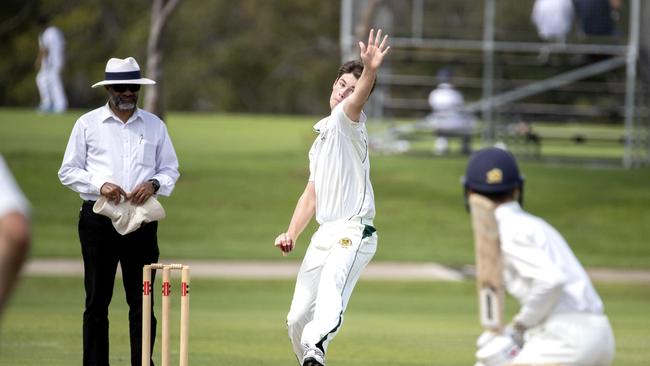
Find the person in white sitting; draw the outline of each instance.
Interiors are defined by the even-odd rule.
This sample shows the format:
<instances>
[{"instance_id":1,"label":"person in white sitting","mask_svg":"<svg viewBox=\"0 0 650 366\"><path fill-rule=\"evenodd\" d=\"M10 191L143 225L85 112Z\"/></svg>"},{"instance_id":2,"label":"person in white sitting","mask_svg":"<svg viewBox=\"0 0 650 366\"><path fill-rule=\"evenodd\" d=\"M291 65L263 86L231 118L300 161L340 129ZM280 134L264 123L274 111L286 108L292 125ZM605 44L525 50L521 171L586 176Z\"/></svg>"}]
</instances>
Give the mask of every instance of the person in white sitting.
<instances>
[{"instance_id":1,"label":"person in white sitting","mask_svg":"<svg viewBox=\"0 0 650 366\"><path fill-rule=\"evenodd\" d=\"M476 122L474 116L461 110L465 102L462 93L456 89L451 83L452 72L450 68L444 68L438 72L438 79L439 83L435 89L431 91L428 97L428 102L433 112L426 118L433 128L436 135L434 143L434 154L441 155L448 153L449 145L448 138L453 137L460 137L461 141L461 153L466 154L471 153L471 138L475 128Z\"/></svg>"}]
</instances>

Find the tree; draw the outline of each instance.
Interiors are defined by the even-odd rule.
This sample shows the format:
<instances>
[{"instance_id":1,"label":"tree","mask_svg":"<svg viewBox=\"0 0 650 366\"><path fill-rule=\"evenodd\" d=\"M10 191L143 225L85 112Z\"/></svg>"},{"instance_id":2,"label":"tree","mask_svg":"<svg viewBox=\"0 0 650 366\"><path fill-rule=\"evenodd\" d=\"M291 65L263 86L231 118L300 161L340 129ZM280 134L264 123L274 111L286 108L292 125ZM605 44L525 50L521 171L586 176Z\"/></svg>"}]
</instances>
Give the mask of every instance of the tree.
<instances>
[{"instance_id":1,"label":"tree","mask_svg":"<svg viewBox=\"0 0 650 366\"><path fill-rule=\"evenodd\" d=\"M361 13L354 29L354 35L357 42L360 41L367 42L368 33L374 21L379 8L385 4L385 0L369 0L361 9ZM344 60L349 60L358 58L359 49L357 43L353 41L349 48L341 50Z\"/></svg>"},{"instance_id":2,"label":"tree","mask_svg":"<svg viewBox=\"0 0 650 366\"><path fill-rule=\"evenodd\" d=\"M162 33L169 17L177 6L180 0L154 0L152 5L151 16L151 22L147 50L147 64L146 68L147 76L157 81L157 84L149 88L145 97L145 109L157 115L159 118L164 119L165 107L164 109L163 87L164 83L162 75L162 64L163 58L162 41Z\"/></svg>"}]
</instances>

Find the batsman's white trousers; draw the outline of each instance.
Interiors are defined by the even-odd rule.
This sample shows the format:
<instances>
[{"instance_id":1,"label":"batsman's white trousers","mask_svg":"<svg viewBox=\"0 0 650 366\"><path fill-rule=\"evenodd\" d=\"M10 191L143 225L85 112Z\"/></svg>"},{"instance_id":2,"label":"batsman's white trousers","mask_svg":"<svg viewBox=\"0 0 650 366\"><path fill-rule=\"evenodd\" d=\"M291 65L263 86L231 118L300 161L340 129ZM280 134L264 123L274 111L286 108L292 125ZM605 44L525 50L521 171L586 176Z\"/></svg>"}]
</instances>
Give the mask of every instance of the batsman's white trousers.
<instances>
[{"instance_id":1,"label":"batsman's white trousers","mask_svg":"<svg viewBox=\"0 0 650 366\"><path fill-rule=\"evenodd\" d=\"M36 77L36 81L41 99L41 103L39 108L43 111L58 112L64 112L67 108L68 104L60 74L60 68L53 67L49 68L41 68Z\"/></svg>"},{"instance_id":2,"label":"batsman's white trousers","mask_svg":"<svg viewBox=\"0 0 650 366\"><path fill-rule=\"evenodd\" d=\"M292 302L287 318L288 333L295 355L300 363L306 348L319 348L326 353L329 342L335 337L342 324L344 313L354 287L363 270L375 254L377 246L377 235L372 227L361 224L359 218L352 221L338 221L321 225L312 237L298 274Z\"/></svg>"},{"instance_id":3,"label":"batsman's white trousers","mask_svg":"<svg viewBox=\"0 0 650 366\"><path fill-rule=\"evenodd\" d=\"M607 366L612 364L615 352L615 343L613 333L608 319L605 315L599 314L573 313L564 313L551 316L543 325L532 328L526 332L524 345L521 351L512 361L512 365L523 364L527 365L536 364L560 364L564 366Z\"/></svg>"}]
</instances>

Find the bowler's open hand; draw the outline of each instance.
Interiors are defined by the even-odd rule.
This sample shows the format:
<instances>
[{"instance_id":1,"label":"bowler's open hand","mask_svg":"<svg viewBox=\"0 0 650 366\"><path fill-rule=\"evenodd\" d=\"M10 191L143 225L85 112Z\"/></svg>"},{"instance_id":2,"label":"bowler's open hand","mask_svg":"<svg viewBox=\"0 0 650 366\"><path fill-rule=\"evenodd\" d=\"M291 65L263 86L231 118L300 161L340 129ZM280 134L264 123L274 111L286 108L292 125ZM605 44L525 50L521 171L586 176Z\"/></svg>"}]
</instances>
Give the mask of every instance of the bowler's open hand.
<instances>
[{"instance_id":1,"label":"bowler's open hand","mask_svg":"<svg viewBox=\"0 0 650 366\"><path fill-rule=\"evenodd\" d=\"M360 50L360 57L365 67L375 70L379 68L383 61L384 57L388 52L390 48L388 44L388 35L385 35L382 40L382 30L378 29L375 36L374 29L371 29L369 35L367 47L363 42L359 42Z\"/></svg>"}]
</instances>

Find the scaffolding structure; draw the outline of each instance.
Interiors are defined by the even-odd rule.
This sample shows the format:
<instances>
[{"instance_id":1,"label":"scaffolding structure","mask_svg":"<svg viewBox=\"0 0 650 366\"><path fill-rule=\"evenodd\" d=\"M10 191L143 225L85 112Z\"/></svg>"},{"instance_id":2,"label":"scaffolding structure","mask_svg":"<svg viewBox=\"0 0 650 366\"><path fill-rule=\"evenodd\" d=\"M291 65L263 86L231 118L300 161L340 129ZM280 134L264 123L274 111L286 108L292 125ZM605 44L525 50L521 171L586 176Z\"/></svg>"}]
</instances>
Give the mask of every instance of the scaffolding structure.
<instances>
[{"instance_id":1,"label":"scaffolding structure","mask_svg":"<svg viewBox=\"0 0 650 366\"><path fill-rule=\"evenodd\" d=\"M650 129L648 108L642 105L644 97L638 98L638 87L637 64L639 57L640 25L642 11L640 0L630 0L628 26L625 44L565 43L502 41L495 38L496 6L497 0L483 0L482 39L427 38L423 30L426 14L424 10L426 0L410 0L410 34L391 37L392 50L409 49L463 53L470 52L480 53L482 67L480 99L465 106L467 111L479 113L483 122L481 137L484 144L494 143L496 136L495 111L499 108L538 94L563 87L581 80L625 67L625 81L622 86L624 97L622 112L624 123L623 145L625 149L621 163L626 167L650 166ZM520 54L538 54L543 50L554 54L577 55L597 55L599 60L540 80L534 80L509 90L496 92L495 87L495 55L504 52ZM371 102L371 114L380 119L385 117L387 109L427 109L428 105L414 98L395 98L391 96L392 87L402 84L436 85L433 75L396 75L391 72L391 64L382 69L378 82L378 88ZM341 0L341 26L340 41L343 59L348 59L355 52L356 42L355 28L363 10L373 0ZM380 8L375 14L374 24L380 24L390 33L393 22L394 6L403 6L407 2L374 1ZM563 110L555 105L547 110Z\"/></svg>"}]
</instances>

